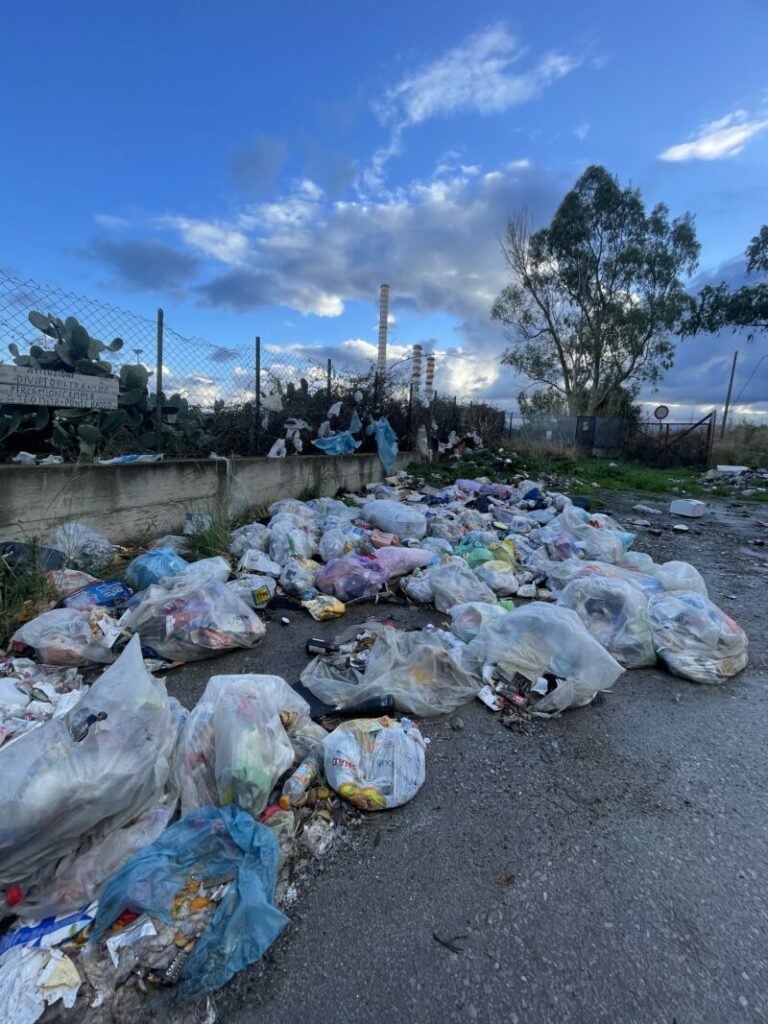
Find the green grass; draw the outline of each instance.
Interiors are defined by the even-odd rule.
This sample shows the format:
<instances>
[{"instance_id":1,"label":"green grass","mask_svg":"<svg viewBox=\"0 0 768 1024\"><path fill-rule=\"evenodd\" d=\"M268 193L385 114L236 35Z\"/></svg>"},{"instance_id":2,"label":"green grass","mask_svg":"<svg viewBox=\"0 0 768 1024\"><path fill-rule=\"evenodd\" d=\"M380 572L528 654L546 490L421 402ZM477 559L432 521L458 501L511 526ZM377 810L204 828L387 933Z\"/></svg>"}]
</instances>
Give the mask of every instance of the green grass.
<instances>
[{"instance_id":1,"label":"green grass","mask_svg":"<svg viewBox=\"0 0 768 1024\"><path fill-rule=\"evenodd\" d=\"M196 514L210 516L210 522L205 528L188 536L184 556L189 561L195 561L206 558L226 555L229 549L230 534L232 529L232 523L224 508L214 503L203 509L195 509Z\"/></svg>"},{"instance_id":2,"label":"green grass","mask_svg":"<svg viewBox=\"0 0 768 1024\"><path fill-rule=\"evenodd\" d=\"M32 614L27 618L37 614L36 606L38 602L58 599L59 595L49 583L44 571L39 568L37 561L37 541L30 543L30 554L24 557L13 567L9 566L4 558L0 555L0 645L5 645L16 628L25 610L24 606L29 604Z\"/></svg>"}]
</instances>

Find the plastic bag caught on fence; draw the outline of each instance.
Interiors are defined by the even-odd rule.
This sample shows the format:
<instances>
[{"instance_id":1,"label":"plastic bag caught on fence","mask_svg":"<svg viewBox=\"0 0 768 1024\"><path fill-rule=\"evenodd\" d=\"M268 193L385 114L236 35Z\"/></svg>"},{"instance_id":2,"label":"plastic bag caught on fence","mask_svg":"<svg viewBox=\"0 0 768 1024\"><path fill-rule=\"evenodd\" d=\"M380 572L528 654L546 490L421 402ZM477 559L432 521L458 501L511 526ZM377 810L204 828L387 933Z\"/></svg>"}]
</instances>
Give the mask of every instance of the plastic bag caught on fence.
<instances>
[{"instance_id":1,"label":"plastic bag caught on fence","mask_svg":"<svg viewBox=\"0 0 768 1024\"><path fill-rule=\"evenodd\" d=\"M64 552L67 564L72 567L99 576L103 575L111 564L113 557L113 546L108 539L96 531L77 523L67 523L57 527L51 532L49 541L50 546Z\"/></svg>"},{"instance_id":2,"label":"plastic bag caught on fence","mask_svg":"<svg viewBox=\"0 0 768 1024\"><path fill-rule=\"evenodd\" d=\"M125 577L130 586L139 591L144 590L151 585L160 583L162 580L182 573L190 564L173 549L160 547L152 549L132 560L125 570Z\"/></svg>"},{"instance_id":3,"label":"plastic bag caught on fence","mask_svg":"<svg viewBox=\"0 0 768 1024\"><path fill-rule=\"evenodd\" d=\"M157 804L171 781L171 761L183 712L167 698L164 684L150 675L143 664L138 640L134 638L117 661L100 676L66 715L54 718L0 750L0 774L3 780L3 812L0 827L0 886L18 883L25 892L31 885L51 879L61 858L72 856L86 839L91 845L133 821Z\"/></svg>"},{"instance_id":4,"label":"plastic bag caught on fence","mask_svg":"<svg viewBox=\"0 0 768 1024\"><path fill-rule=\"evenodd\" d=\"M107 883L100 899L91 941L95 945L125 910L147 914L153 921L170 926L169 964L179 951L173 944L174 932L181 932L192 948L178 975L177 991L184 997L220 988L235 974L260 958L289 921L273 904L279 857L279 845L271 830L256 822L251 815L233 806L221 808L207 807L194 811L166 830L157 840L130 859ZM199 936L185 934L184 919L178 917L179 895L194 879L210 886L232 878L206 927Z\"/></svg>"},{"instance_id":5,"label":"plastic bag caught on fence","mask_svg":"<svg viewBox=\"0 0 768 1024\"><path fill-rule=\"evenodd\" d=\"M379 719L360 719L342 723L324 739L324 757L325 775L329 785L345 799L364 810L374 811L400 806L414 797L425 780L425 741L417 727L406 718L400 723L386 717Z\"/></svg>"},{"instance_id":6,"label":"plastic bag caught on fence","mask_svg":"<svg viewBox=\"0 0 768 1024\"><path fill-rule=\"evenodd\" d=\"M249 674L212 676L200 700L188 717L179 741L178 754L178 769L181 791L182 813L210 804L221 806L234 803L256 816L266 807L270 793L277 781L294 763L294 751L287 729L292 732L310 726L309 705L279 676Z\"/></svg>"},{"instance_id":7,"label":"plastic bag caught on fence","mask_svg":"<svg viewBox=\"0 0 768 1024\"><path fill-rule=\"evenodd\" d=\"M394 546L388 546L378 550L376 554L376 561L382 565L390 578L402 576L411 573L414 569L421 568L427 565L438 557L434 551L420 548L409 548Z\"/></svg>"},{"instance_id":8,"label":"plastic bag caught on fence","mask_svg":"<svg viewBox=\"0 0 768 1024\"><path fill-rule=\"evenodd\" d=\"M593 575L572 580L564 589L558 600L558 605L574 610L590 634L625 668L634 668L656 664L656 657L648 621L648 598L643 592L624 580L617 578L607 578Z\"/></svg>"},{"instance_id":9,"label":"plastic bag caught on fence","mask_svg":"<svg viewBox=\"0 0 768 1024\"><path fill-rule=\"evenodd\" d=\"M388 571L374 558L369 558L357 555L349 555L342 558L333 559L319 569L315 577L314 586L322 593L334 596L344 603L357 598L371 597L381 589L388 577Z\"/></svg>"},{"instance_id":10,"label":"plastic bag caught on fence","mask_svg":"<svg viewBox=\"0 0 768 1024\"><path fill-rule=\"evenodd\" d=\"M699 683L718 684L740 672L748 664L748 640L742 628L711 601L697 592L687 591L676 591L653 596L649 601L648 614L655 649L659 657L674 674Z\"/></svg>"},{"instance_id":11,"label":"plastic bag caught on fence","mask_svg":"<svg viewBox=\"0 0 768 1024\"><path fill-rule=\"evenodd\" d=\"M363 519L380 530L388 533L392 533L401 539L412 538L419 540L426 536L427 530L427 522L425 514L421 511L415 508L390 499L373 499L365 504L361 510Z\"/></svg>"},{"instance_id":12,"label":"plastic bag caught on fence","mask_svg":"<svg viewBox=\"0 0 768 1024\"><path fill-rule=\"evenodd\" d=\"M277 583L273 577L255 574L243 574L224 584L252 609L265 607L275 594L277 589Z\"/></svg>"},{"instance_id":13,"label":"plastic bag caught on fence","mask_svg":"<svg viewBox=\"0 0 768 1024\"><path fill-rule=\"evenodd\" d=\"M263 551L268 547L269 535L269 528L259 523L253 523L238 528L231 532L229 550L232 555L239 558L245 554L250 548Z\"/></svg>"},{"instance_id":14,"label":"plastic bag caught on fence","mask_svg":"<svg viewBox=\"0 0 768 1024\"><path fill-rule=\"evenodd\" d=\"M22 626L13 634L10 644L11 650L22 652L26 648L33 649L41 663L62 666L74 666L111 663L116 658L112 649L120 633L113 619L102 609L87 611L70 608L59 608L42 613Z\"/></svg>"},{"instance_id":15,"label":"plastic bag caught on fence","mask_svg":"<svg viewBox=\"0 0 768 1024\"><path fill-rule=\"evenodd\" d=\"M362 441L357 440L353 437L351 432L347 430L325 438L314 438L311 443L327 455L346 455L354 453L356 449L361 446Z\"/></svg>"},{"instance_id":16,"label":"plastic bag caught on fence","mask_svg":"<svg viewBox=\"0 0 768 1024\"><path fill-rule=\"evenodd\" d=\"M481 602L469 602L452 607L450 611L451 623L451 630L459 639L465 642L471 641L484 626L507 613L506 609L500 605Z\"/></svg>"},{"instance_id":17,"label":"plastic bag caught on fence","mask_svg":"<svg viewBox=\"0 0 768 1024\"><path fill-rule=\"evenodd\" d=\"M376 636L364 670L334 664L332 660L320 655L307 665L300 679L317 697L333 706L344 708L391 693L399 710L423 716L430 716L450 712L474 697L481 685L478 678L464 668L454 647L457 638L442 631L416 631L404 632L379 623L371 623L367 629Z\"/></svg>"},{"instance_id":18,"label":"plastic bag caught on fence","mask_svg":"<svg viewBox=\"0 0 768 1024\"><path fill-rule=\"evenodd\" d=\"M669 561L655 567L654 574L666 592L683 590L697 593L706 598L708 594L706 583L697 569L692 565L684 561Z\"/></svg>"},{"instance_id":19,"label":"plastic bag caught on fence","mask_svg":"<svg viewBox=\"0 0 768 1024\"><path fill-rule=\"evenodd\" d=\"M484 664L497 665L511 678L518 672L533 683L546 674L556 678L556 687L535 704L536 713L548 714L588 704L600 690L611 687L623 672L622 668L588 632L575 612L568 609L537 602L517 609L486 625L466 647L462 663L467 670L479 672Z\"/></svg>"},{"instance_id":20,"label":"plastic bag caught on fence","mask_svg":"<svg viewBox=\"0 0 768 1024\"><path fill-rule=\"evenodd\" d=\"M392 475L398 452L397 436L386 418L382 417L369 425L366 429L366 435L375 435L379 459L386 476Z\"/></svg>"},{"instance_id":21,"label":"plastic bag caught on fence","mask_svg":"<svg viewBox=\"0 0 768 1024\"><path fill-rule=\"evenodd\" d=\"M251 648L264 637L265 626L255 613L231 590L221 582L207 581L200 585L193 581L186 585L178 585L171 591L159 586L148 588L138 606L125 614L121 620L121 626L139 634L143 648L154 656L173 661L186 661L203 659L236 648Z\"/></svg>"},{"instance_id":22,"label":"plastic bag caught on fence","mask_svg":"<svg viewBox=\"0 0 768 1024\"><path fill-rule=\"evenodd\" d=\"M455 605L470 602L479 602L496 603L496 596L487 584L482 582L462 558L449 557L429 569L429 581L433 592L435 606L438 611L447 612Z\"/></svg>"}]
</instances>

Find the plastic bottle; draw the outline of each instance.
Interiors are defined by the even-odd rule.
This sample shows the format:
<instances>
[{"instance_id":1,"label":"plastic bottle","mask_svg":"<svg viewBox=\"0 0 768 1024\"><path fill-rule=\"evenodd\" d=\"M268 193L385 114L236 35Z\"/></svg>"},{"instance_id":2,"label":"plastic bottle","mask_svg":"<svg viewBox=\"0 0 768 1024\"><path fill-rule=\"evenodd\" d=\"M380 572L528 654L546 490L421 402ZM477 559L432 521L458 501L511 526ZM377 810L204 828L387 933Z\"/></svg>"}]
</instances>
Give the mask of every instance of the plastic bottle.
<instances>
[{"instance_id":1,"label":"plastic bottle","mask_svg":"<svg viewBox=\"0 0 768 1024\"><path fill-rule=\"evenodd\" d=\"M307 790L319 772L322 764L323 752L319 746L307 755L283 786L280 805L284 807L298 802Z\"/></svg>"}]
</instances>

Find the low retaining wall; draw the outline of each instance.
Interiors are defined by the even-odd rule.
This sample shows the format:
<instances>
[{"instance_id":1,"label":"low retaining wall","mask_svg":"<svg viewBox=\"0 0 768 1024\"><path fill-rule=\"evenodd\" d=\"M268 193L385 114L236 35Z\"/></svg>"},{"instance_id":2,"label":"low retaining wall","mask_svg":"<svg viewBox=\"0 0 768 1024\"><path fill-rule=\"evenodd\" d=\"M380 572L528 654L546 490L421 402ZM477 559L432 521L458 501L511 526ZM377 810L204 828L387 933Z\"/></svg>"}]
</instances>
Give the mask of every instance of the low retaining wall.
<instances>
[{"instance_id":1,"label":"low retaining wall","mask_svg":"<svg viewBox=\"0 0 768 1024\"><path fill-rule=\"evenodd\" d=\"M226 508L231 517L237 517L281 498L294 497L310 489L322 496L333 496L338 490L355 491L382 478L382 470L376 454L337 456L292 456L277 459L241 458L226 460L182 460L158 463L106 466L84 465L38 466L0 466L0 540L28 540L34 537L43 538L53 526L66 521L76 521L100 531L115 543L181 530L187 511L205 511L215 504ZM395 469L400 469L419 456L406 452L399 455Z\"/></svg>"}]
</instances>

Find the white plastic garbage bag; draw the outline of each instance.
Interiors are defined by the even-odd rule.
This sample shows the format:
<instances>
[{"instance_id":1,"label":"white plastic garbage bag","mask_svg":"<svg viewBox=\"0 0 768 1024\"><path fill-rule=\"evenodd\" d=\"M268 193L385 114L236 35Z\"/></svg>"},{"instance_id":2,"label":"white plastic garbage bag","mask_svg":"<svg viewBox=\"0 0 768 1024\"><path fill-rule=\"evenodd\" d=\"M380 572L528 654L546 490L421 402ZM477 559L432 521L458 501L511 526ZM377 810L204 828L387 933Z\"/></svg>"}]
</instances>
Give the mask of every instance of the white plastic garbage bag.
<instances>
[{"instance_id":1,"label":"white plastic garbage bag","mask_svg":"<svg viewBox=\"0 0 768 1024\"><path fill-rule=\"evenodd\" d=\"M706 584L699 571L692 565L684 561L669 561L655 567L654 575L659 580L665 591L677 591L681 590L694 592L708 598L708 592Z\"/></svg>"},{"instance_id":2,"label":"white plastic garbage bag","mask_svg":"<svg viewBox=\"0 0 768 1024\"><path fill-rule=\"evenodd\" d=\"M339 668L329 659L319 656L307 665L301 675L301 681L322 701L341 708L355 705L370 698L391 694L399 710L423 716L431 716L449 712L473 698L482 685L480 679L461 664L454 635L441 631L403 631L378 623L372 623L367 626L376 636L364 672L351 668Z\"/></svg>"},{"instance_id":3,"label":"white plastic garbage bag","mask_svg":"<svg viewBox=\"0 0 768 1024\"><path fill-rule=\"evenodd\" d=\"M3 808L0 823L0 888L16 882L26 894L31 885L51 878L61 858L71 856L86 839L90 845L135 820L158 802L171 780L171 764L182 714L177 704L168 699L164 684L150 675L144 666L138 639L133 638L119 659L98 678L69 712L34 729L0 751L0 777L3 781Z\"/></svg>"},{"instance_id":4,"label":"white plastic garbage bag","mask_svg":"<svg viewBox=\"0 0 768 1024\"><path fill-rule=\"evenodd\" d=\"M72 608L58 608L42 613L20 627L11 637L11 649L20 650L26 647L33 648L42 664L69 666L111 663L115 658L113 647L120 633L114 621L103 609L79 610Z\"/></svg>"},{"instance_id":5,"label":"white plastic garbage bag","mask_svg":"<svg viewBox=\"0 0 768 1024\"><path fill-rule=\"evenodd\" d=\"M202 583L210 580L224 582L228 580L231 573L231 568L227 559L222 556L218 556L198 560L192 563L178 574L162 582L169 586L174 587L178 584L191 582Z\"/></svg>"},{"instance_id":6,"label":"white plastic garbage bag","mask_svg":"<svg viewBox=\"0 0 768 1024\"><path fill-rule=\"evenodd\" d=\"M397 577L409 574L415 569L424 567L435 559L436 555L434 551L420 548L409 548L394 546L388 546L378 549L375 558L385 569L390 577Z\"/></svg>"},{"instance_id":7,"label":"white plastic garbage bag","mask_svg":"<svg viewBox=\"0 0 768 1024\"><path fill-rule=\"evenodd\" d=\"M431 584L430 571L427 569L423 570L415 570L412 574L405 578L400 580L400 589L407 597L416 602L422 604L431 604L434 600L434 593Z\"/></svg>"},{"instance_id":8,"label":"white plastic garbage bag","mask_svg":"<svg viewBox=\"0 0 768 1024\"><path fill-rule=\"evenodd\" d=\"M634 668L656 664L656 657L648 621L648 598L643 592L624 580L593 575L572 580L564 589L558 600L558 605L575 611L591 635L625 668Z\"/></svg>"},{"instance_id":9,"label":"white plastic garbage bag","mask_svg":"<svg viewBox=\"0 0 768 1024\"><path fill-rule=\"evenodd\" d=\"M536 602L515 610L486 625L466 647L462 661L465 668L479 673L484 665L497 665L511 678L518 672L533 683L547 673L558 681L556 687L535 704L536 713L548 714L589 704L598 692L611 687L623 672L622 668L588 632L575 612L566 608Z\"/></svg>"},{"instance_id":10,"label":"white plastic garbage bag","mask_svg":"<svg viewBox=\"0 0 768 1024\"><path fill-rule=\"evenodd\" d=\"M101 577L111 564L114 552L112 543L100 533L78 523L67 523L57 527L50 533L49 546L64 552L67 565Z\"/></svg>"},{"instance_id":11,"label":"white plastic garbage bag","mask_svg":"<svg viewBox=\"0 0 768 1024\"><path fill-rule=\"evenodd\" d=\"M493 604L482 602L467 602L450 608L451 631L462 641L469 642L475 637L482 627L507 613L507 609L498 604Z\"/></svg>"},{"instance_id":12,"label":"white plastic garbage bag","mask_svg":"<svg viewBox=\"0 0 768 1024\"><path fill-rule=\"evenodd\" d=\"M249 549L244 552L239 561L237 567L238 571L245 572L252 572L260 574L272 576L278 578L282 570L282 565L272 559L263 551L256 549Z\"/></svg>"},{"instance_id":13,"label":"white plastic garbage bag","mask_svg":"<svg viewBox=\"0 0 768 1024\"><path fill-rule=\"evenodd\" d=\"M519 583L513 567L509 562L494 559L485 562L475 567L474 572L478 579L491 588L495 594L501 597L511 596L517 593L519 587Z\"/></svg>"},{"instance_id":14,"label":"white plastic garbage bag","mask_svg":"<svg viewBox=\"0 0 768 1024\"><path fill-rule=\"evenodd\" d=\"M230 553L236 557L240 558L250 549L254 549L264 551L268 545L269 537L269 528L259 523L253 523L235 529L230 536Z\"/></svg>"},{"instance_id":15,"label":"white plastic garbage bag","mask_svg":"<svg viewBox=\"0 0 768 1024\"><path fill-rule=\"evenodd\" d=\"M404 804L414 797L425 780L425 741L417 727L407 719L397 722L388 718L352 720L341 724L324 739L325 776L330 786L345 799L362 809L372 811L392 808Z\"/></svg>"},{"instance_id":16,"label":"white plastic garbage bag","mask_svg":"<svg viewBox=\"0 0 768 1024\"><path fill-rule=\"evenodd\" d=\"M532 530L529 536L537 542L545 544L551 559L562 560L573 558L592 559L616 564L625 553L626 547L622 539L622 535L605 526L592 526L581 518L573 507L567 507L548 524L540 529Z\"/></svg>"},{"instance_id":17,"label":"white plastic garbage bag","mask_svg":"<svg viewBox=\"0 0 768 1024\"><path fill-rule=\"evenodd\" d=\"M224 584L251 608L255 609L266 606L275 594L277 589L276 580L270 576L246 573Z\"/></svg>"},{"instance_id":18,"label":"white plastic garbage bag","mask_svg":"<svg viewBox=\"0 0 768 1024\"><path fill-rule=\"evenodd\" d=\"M659 657L674 674L699 683L718 684L740 672L748 663L748 640L742 628L711 601L699 593L691 591L676 591L653 596L649 602L648 614L655 648Z\"/></svg>"},{"instance_id":19,"label":"white plastic garbage bag","mask_svg":"<svg viewBox=\"0 0 768 1024\"><path fill-rule=\"evenodd\" d=\"M140 635L143 648L155 656L172 661L198 660L238 648L254 647L264 637L265 627L260 618L225 584L209 580L199 584L192 580L187 586L177 585L172 591L158 585L148 588L138 606L126 612L120 622L121 626Z\"/></svg>"},{"instance_id":20,"label":"white plastic garbage bag","mask_svg":"<svg viewBox=\"0 0 768 1024\"><path fill-rule=\"evenodd\" d=\"M440 563L431 567L428 572L436 609L442 612L448 612L454 605L475 601L496 603L496 596L489 586L481 580L461 557L448 557Z\"/></svg>"},{"instance_id":21,"label":"white plastic garbage bag","mask_svg":"<svg viewBox=\"0 0 768 1024\"><path fill-rule=\"evenodd\" d=\"M178 751L178 773L181 792L182 814L207 805L223 806L232 802L256 816L262 811L276 782L293 764L295 752L288 734L317 730L316 735L321 738L325 732L311 723L308 704L280 676L249 674L212 676L200 700L189 716L181 735Z\"/></svg>"},{"instance_id":22,"label":"white plastic garbage bag","mask_svg":"<svg viewBox=\"0 0 768 1024\"><path fill-rule=\"evenodd\" d=\"M310 521L294 516L290 517L286 514L282 514L270 521L269 557L283 566L292 559L311 559L317 550L314 534Z\"/></svg>"},{"instance_id":23,"label":"white plastic garbage bag","mask_svg":"<svg viewBox=\"0 0 768 1024\"><path fill-rule=\"evenodd\" d=\"M402 539L411 538L419 540L425 537L427 532L427 520L424 513L411 505L406 505L390 499L375 499L366 503L362 509L362 516L364 520L383 531L392 533Z\"/></svg>"}]
</instances>

